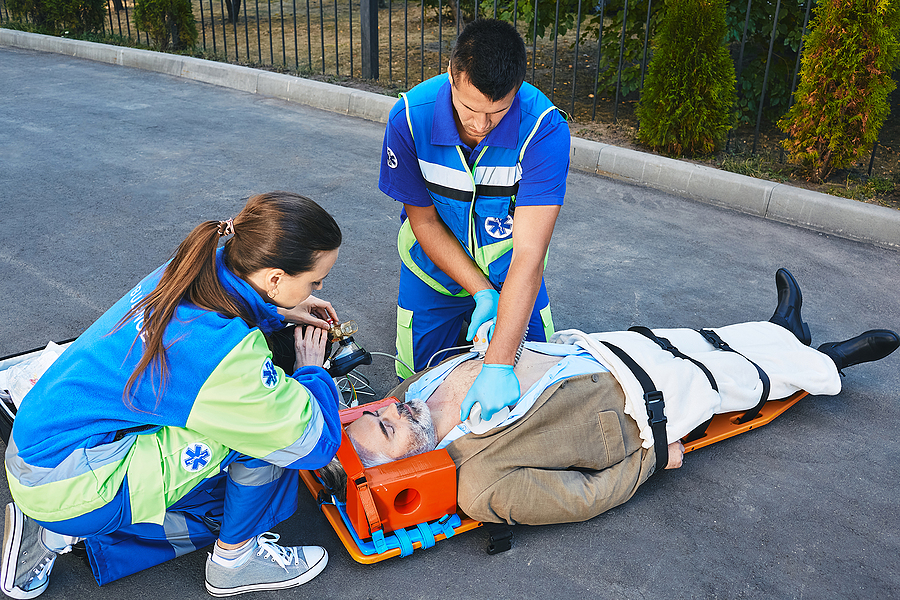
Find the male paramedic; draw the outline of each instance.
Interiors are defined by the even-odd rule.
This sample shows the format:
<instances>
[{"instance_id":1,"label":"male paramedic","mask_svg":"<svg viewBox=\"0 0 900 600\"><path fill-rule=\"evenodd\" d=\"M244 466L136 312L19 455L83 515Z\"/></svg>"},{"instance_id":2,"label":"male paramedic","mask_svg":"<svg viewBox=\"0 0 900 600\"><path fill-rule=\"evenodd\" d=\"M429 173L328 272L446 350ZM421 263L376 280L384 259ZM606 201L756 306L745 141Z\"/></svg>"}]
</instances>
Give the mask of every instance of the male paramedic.
<instances>
[{"instance_id":1,"label":"male paramedic","mask_svg":"<svg viewBox=\"0 0 900 600\"><path fill-rule=\"evenodd\" d=\"M456 346L464 321L469 321L466 339L471 341L481 325L495 318L492 340L481 372L463 406L464 418L478 401L483 419L518 400L521 390L512 365L523 338L544 342L553 331L548 295L543 280L543 270L554 225L564 198L569 161L570 135L565 119L544 94L525 82L526 48L514 26L500 20L483 19L472 22L460 33L446 72L413 88L392 108L384 139L379 189L403 204L398 246L402 262L398 297L397 356L416 372L423 369L438 351ZM413 373L399 362L397 375L406 378Z\"/></svg>"},{"instance_id":2,"label":"male paramedic","mask_svg":"<svg viewBox=\"0 0 900 600\"><path fill-rule=\"evenodd\" d=\"M824 343L816 350L810 348L809 330L800 318L801 291L788 271L781 269L776 275L779 303L770 320L697 331L686 329L646 330L588 335L573 329L555 334L556 344L529 343L515 369L525 392L507 420L481 436L470 432L459 418L459 406L482 364L463 354L405 382L390 395L407 400L364 414L345 428L364 465L370 466L445 446L458 469L458 507L477 521L531 524L571 522L589 519L628 500L651 474L662 468L680 468L684 449L679 440L718 413L751 409L763 400L785 398L800 389L819 395L835 395L841 390L841 369L886 357L900 345L896 332L875 329L843 342ZM332 489L341 489L334 460L323 475ZM654 414L665 418L649 422L645 396L652 399ZM648 395L646 382L661 393Z\"/></svg>"}]
</instances>

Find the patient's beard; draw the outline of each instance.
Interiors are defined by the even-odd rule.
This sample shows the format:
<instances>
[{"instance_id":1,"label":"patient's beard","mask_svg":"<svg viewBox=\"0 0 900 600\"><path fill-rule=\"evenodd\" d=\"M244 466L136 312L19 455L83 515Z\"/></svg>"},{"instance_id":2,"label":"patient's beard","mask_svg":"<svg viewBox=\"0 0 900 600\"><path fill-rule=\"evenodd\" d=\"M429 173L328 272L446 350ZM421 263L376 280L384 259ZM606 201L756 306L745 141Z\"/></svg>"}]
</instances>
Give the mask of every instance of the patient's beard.
<instances>
[{"instance_id":1,"label":"patient's beard","mask_svg":"<svg viewBox=\"0 0 900 600\"><path fill-rule=\"evenodd\" d=\"M415 440L414 444L407 456L410 456L427 452L435 448L438 442L436 432L430 410L425 402L419 399L413 399L402 403L398 409L409 422L412 426Z\"/></svg>"}]
</instances>

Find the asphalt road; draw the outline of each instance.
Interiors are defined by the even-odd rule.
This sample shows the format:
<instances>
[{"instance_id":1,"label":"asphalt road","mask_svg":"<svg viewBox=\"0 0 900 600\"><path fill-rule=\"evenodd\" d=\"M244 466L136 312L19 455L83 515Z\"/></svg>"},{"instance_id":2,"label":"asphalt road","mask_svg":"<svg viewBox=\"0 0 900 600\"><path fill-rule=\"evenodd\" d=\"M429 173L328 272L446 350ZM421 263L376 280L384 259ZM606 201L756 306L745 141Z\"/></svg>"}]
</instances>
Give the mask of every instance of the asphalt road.
<instances>
[{"instance_id":1,"label":"asphalt road","mask_svg":"<svg viewBox=\"0 0 900 600\"><path fill-rule=\"evenodd\" d=\"M313 197L335 216L346 236L341 255L321 294L333 302L341 316L360 323L356 340L369 350L392 353L398 262L395 246L399 206L376 189L383 125L184 79L33 51L0 49L0 357L78 335L141 277L167 259L180 240L201 220L232 217L251 193L283 188ZM896 485L900 471L898 355L881 362L848 369L840 396L807 398L766 427L688 455L683 469L653 478L625 505L583 524L515 528L512 551L488 557L484 532L471 531L408 557L366 566L354 564L309 496L301 495L301 510L278 528L285 542L323 544L332 556L326 572L299 589L253 595L258 598L567 598L900 598L900 542ZM774 271L784 265L800 282L814 343L843 339L874 327L899 328L898 252L788 226L604 178L573 172L553 240L547 277L557 329L618 330L634 325L703 327L769 318L775 305ZM59 558L44 598L207 598L203 577L203 550L98 589L86 565L72 555ZM381 395L393 384L391 360L376 356L374 365L362 369ZM10 500L5 483L0 486L0 502Z\"/></svg>"}]
</instances>

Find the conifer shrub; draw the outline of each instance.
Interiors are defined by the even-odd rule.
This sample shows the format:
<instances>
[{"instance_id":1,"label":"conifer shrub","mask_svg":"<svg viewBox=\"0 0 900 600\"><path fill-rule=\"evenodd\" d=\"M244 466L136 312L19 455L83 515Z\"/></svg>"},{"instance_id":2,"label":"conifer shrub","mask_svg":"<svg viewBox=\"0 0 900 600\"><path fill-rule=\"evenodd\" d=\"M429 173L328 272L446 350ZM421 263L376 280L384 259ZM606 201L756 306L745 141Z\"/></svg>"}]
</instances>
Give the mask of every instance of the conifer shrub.
<instances>
[{"instance_id":1,"label":"conifer shrub","mask_svg":"<svg viewBox=\"0 0 900 600\"><path fill-rule=\"evenodd\" d=\"M198 39L198 34L190 0L135 0L134 19L138 30L147 33L158 50L165 51L170 48L177 49L192 47Z\"/></svg>"},{"instance_id":2,"label":"conifer shrub","mask_svg":"<svg viewBox=\"0 0 900 600\"><path fill-rule=\"evenodd\" d=\"M653 39L653 55L648 68L644 89L637 107L637 115L639 120L638 139L652 148L676 155L699 155L712 153L726 140L728 132L735 121L735 72L733 63L726 44L725 0L667 0L665 10Z\"/></svg>"},{"instance_id":3,"label":"conifer shrub","mask_svg":"<svg viewBox=\"0 0 900 600\"><path fill-rule=\"evenodd\" d=\"M791 161L806 169L810 179L823 181L836 169L850 166L870 150L890 110L888 95L897 86L890 76L900 57L898 38L900 19L900 0L821 0L817 6L808 39L804 46L800 79L793 108L779 122L779 127L790 136L783 143Z\"/></svg>"},{"instance_id":4,"label":"conifer shrub","mask_svg":"<svg viewBox=\"0 0 900 600\"><path fill-rule=\"evenodd\" d=\"M35 25L37 30L51 34L80 34L99 31L103 28L106 6L106 0L7 0L7 6L13 18L24 21L28 20Z\"/></svg>"}]
</instances>

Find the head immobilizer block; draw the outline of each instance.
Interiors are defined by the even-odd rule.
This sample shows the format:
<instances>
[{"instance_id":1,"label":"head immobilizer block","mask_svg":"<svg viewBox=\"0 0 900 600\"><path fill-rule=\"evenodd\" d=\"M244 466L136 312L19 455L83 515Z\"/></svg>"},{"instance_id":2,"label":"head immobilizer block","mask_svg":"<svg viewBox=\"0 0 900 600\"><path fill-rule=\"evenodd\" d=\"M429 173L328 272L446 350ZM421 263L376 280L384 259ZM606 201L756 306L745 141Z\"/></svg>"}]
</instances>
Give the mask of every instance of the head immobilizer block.
<instances>
[{"instance_id":1,"label":"head immobilizer block","mask_svg":"<svg viewBox=\"0 0 900 600\"><path fill-rule=\"evenodd\" d=\"M337 456L347 474L346 512L359 538L370 538L375 531L381 530L385 533L431 521L456 513L457 482L455 465L446 450L436 450L371 468L364 468L347 435L343 433ZM390 396L380 401L340 411L341 424L346 425L362 415L364 410L372 411L399 400Z\"/></svg>"}]
</instances>

